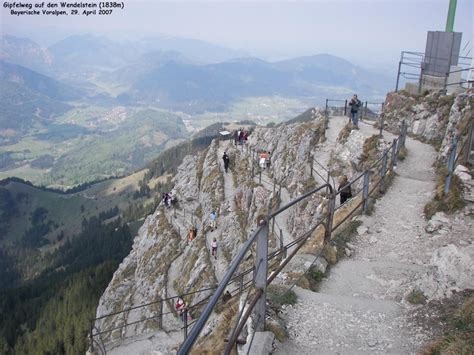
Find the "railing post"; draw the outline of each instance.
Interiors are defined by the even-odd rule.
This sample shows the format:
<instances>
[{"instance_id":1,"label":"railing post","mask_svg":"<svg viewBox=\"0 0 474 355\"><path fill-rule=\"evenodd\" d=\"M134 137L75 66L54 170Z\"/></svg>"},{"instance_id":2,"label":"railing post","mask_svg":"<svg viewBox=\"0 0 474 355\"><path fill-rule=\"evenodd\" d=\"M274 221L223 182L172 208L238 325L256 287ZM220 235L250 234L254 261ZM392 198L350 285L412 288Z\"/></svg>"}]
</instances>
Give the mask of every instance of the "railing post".
<instances>
[{"instance_id":1,"label":"railing post","mask_svg":"<svg viewBox=\"0 0 474 355\"><path fill-rule=\"evenodd\" d=\"M261 184L262 169L261 167L259 170L259 183Z\"/></svg>"},{"instance_id":2,"label":"railing post","mask_svg":"<svg viewBox=\"0 0 474 355\"><path fill-rule=\"evenodd\" d=\"M450 155L449 156L447 164L448 168L448 174L445 181L444 192L446 195L449 191L450 187L453 173L454 169L456 154L458 137L455 137L454 141L452 142Z\"/></svg>"},{"instance_id":3,"label":"railing post","mask_svg":"<svg viewBox=\"0 0 474 355\"><path fill-rule=\"evenodd\" d=\"M327 119L328 115L328 99L326 99L325 110L325 116Z\"/></svg>"},{"instance_id":4,"label":"railing post","mask_svg":"<svg viewBox=\"0 0 474 355\"><path fill-rule=\"evenodd\" d=\"M275 221L276 217L273 217L272 222L272 234L274 234L275 228Z\"/></svg>"},{"instance_id":5,"label":"railing post","mask_svg":"<svg viewBox=\"0 0 474 355\"><path fill-rule=\"evenodd\" d=\"M470 161L469 160L471 152L473 140L474 122L472 119L468 133L463 159L465 164L466 163Z\"/></svg>"},{"instance_id":6,"label":"railing post","mask_svg":"<svg viewBox=\"0 0 474 355\"><path fill-rule=\"evenodd\" d=\"M159 329L163 329L163 301L162 299L159 303L159 314L158 323Z\"/></svg>"},{"instance_id":7,"label":"railing post","mask_svg":"<svg viewBox=\"0 0 474 355\"><path fill-rule=\"evenodd\" d=\"M380 116L380 122L379 133L379 137L381 137L384 135L382 134L384 122L384 117L383 112Z\"/></svg>"},{"instance_id":8,"label":"railing post","mask_svg":"<svg viewBox=\"0 0 474 355\"><path fill-rule=\"evenodd\" d=\"M366 119L367 113L367 107L368 103L366 100L365 104L364 113L364 119Z\"/></svg>"},{"instance_id":9,"label":"railing post","mask_svg":"<svg viewBox=\"0 0 474 355\"><path fill-rule=\"evenodd\" d=\"M240 277L239 284L239 293L241 294L243 291L244 279L244 275L243 273Z\"/></svg>"},{"instance_id":10,"label":"railing post","mask_svg":"<svg viewBox=\"0 0 474 355\"><path fill-rule=\"evenodd\" d=\"M280 251L282 254L284 259L285 257L286 259L286 248L284 247L283 232L281 228L280 229L279 231L280 235Z\"/></svg>"},{"instance_id":11,"label":"railing post","mask_svg":"<svg viewBox=\"0 0 474 355\"><path fill-rule=\"evenodd\" d=\"M384 192L385 188L385 177L387 170L388 150L389 149L384 149L382 161L382 165L380 173L380 179L379 192L382 193Z\"/></svg>"},{"instance_id":12,"label":"railing post","mask_svg":"<svg viewBox=\"0 0 474 355\"><path fill-rule=\"evenodd\" d=\"M324 242L327 243L330 241L332 232L333 221L335 210L336 193L332 193L329 197L328 206L328 213L325 228Z\"/></svg>"},{"instance_id":13,"label":"railing post","mask_svg":"<svg viewBox=\"0 0 474 355\"><path fill-rule=\"evenodd\" d=\"M310 170L310 177L313 177L313 169L314 161L313 163L314 157L311 157L311 155L309 160Z\"/></svg>"},{"instance_id":14,"label":"railing post","mask_svg":"<svg viewBox=\"0 0 474 355\"><path fill-rule=\"evenodd\" d=\"M367 214L368 206L368 199L369 183L370 181L369 176L369 172L367 169L364 174L363 191L363 214Z\"/></svg>"},{"instance_id":15,"label":"railing post","mask_svg":"<svg viewBox=\"0 0 474 355\"><path fill-rule=\"evenodd\" d=\"M405 120L403 120L402 123L402 128L401 128L399 149L404 148L405 146L405 139L407 131L407 125Z\"/></svg>"},{"instance_id":16,"label":"railing post","mask_svg":"<svg viewBox=\"0 0 474 355\"><path fill-rule=\"evenodd\" d=\"M92 353L94 353L94 345L93 332L94 324L94 320L91 320L90 331L89 339L90 341L90 348Z\"/></svg>"},{"instance_id":17,"label":"railing post","mask_svg":"<svg viewBox=\"0 0 474 355\"><path fill-rule=\"evenodd\" d=\"M327 179L326 183L329 185L330 185L330 171L331 170L327 170ZM329 186L326 188L326 195L328 195L330 191ZM332 187L335 188L336 188L336 186ZM327 168L329 169L329 167Z\"/></svg>"},{"instance_id":18,"label":"railing post","mask_svg":"<svg viewBox=\"0 0 474 355\"><path fill-rule=\"evenodd\" d=\"M401 60L399 61L398 70L396 83L395 92L398 92L399 82L400 75L401 65L402 64Z\"/></svg>"},{"instance_id":19,"label":"railing post","mask_svg":"<svg viewBox=\"0 0 474 355\"><path fill-rule=\"evenodd\" d=\"M188 336L188 310L185 308L182 313L184 326L183 325L184 335L184 339L185 341Z\"/></svg>"},{"instance_id":20,"label":"railing post","mask_svg":"<svg viewBox=\"0 0 474 355\"><path fill-rule=\"evenodd\" d=\"M395 166L396 168L397 163L396 158L397 160L397 139L393 139L392 146L392 150L390 166L391 170L394 170Z\"/></svg>"},{"instance_id":21,"label":"railing post","mask_svg":"<svg viewBox=\"0 0 474 355\"><path fill-rule=\"evenodd\" d=\"M347 114L347 99L345 100L344 111L344 116L348 115Z\"/></svg>"},{"instance_id":22,"label":"railing post","mask_svg":"<svg viewBox=\"0 0 474 355\"><path fill-rule=\"evenodd\" d=\"M254 309L255 315L255 319L259 319L262 320L255 325L255 331L263 331L265 326L266 300L267 272L268 267L267 263L268 253L268 221L264 221L263 228L261 228L257 236L257 242L255 266L256 273L254 281L256 289L262 290L262 293L258 300Z\"/></svg>"},{"instance_id":23,"label":"railing post","mask_svg":"<svg viewBox=\"0 0 474 355\"><path fill-rule=\"evenodd\" d=\"M276 180L274 177L273 182L273 196L275 196L276 184Z\"/></svg>"}]
</instances>

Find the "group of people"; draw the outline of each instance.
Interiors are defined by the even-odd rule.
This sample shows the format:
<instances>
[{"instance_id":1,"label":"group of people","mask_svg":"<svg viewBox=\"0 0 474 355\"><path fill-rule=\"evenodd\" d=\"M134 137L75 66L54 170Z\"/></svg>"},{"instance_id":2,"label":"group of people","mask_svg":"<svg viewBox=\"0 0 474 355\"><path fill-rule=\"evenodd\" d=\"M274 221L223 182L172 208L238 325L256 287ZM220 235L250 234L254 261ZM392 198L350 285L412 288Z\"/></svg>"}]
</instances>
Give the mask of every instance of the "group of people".
<instances>
[{"instance_id":1,"label":"group of people","mask_svg":"<svg viewBox=\"0 0 474 355\"><path fill-rule=\"evenodd\" d=\"M265 169L265 167L269 169L271 165L271 152L269 151L262 151L260 154L259 166L263 169Z\"/></svg>"},{"instance_id":2,"label":"group of people","mask_svg":"<svg viewBox=\"0 0 474 355\"><path fill-rule=\"evenodd\" d=\"M238 129L240 130L235 131L234 136L234 140L236 145L239 144L241 145L245 143L248 139L249 132L242 129Z\"/></svg>"}]
</instances>

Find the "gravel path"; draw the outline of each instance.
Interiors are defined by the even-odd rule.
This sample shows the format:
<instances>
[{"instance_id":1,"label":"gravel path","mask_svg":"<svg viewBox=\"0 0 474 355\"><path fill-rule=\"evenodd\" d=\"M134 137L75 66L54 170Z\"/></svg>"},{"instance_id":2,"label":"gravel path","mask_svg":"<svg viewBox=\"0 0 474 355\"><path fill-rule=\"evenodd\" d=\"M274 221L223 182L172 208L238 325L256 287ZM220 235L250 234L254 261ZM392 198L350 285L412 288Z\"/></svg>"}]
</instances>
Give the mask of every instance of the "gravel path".
<instances>
[{"instance_id":1,"label":"gravel path","mask_svg":"<svg viewBox=\"0 0 474 355\"><path fill-rule=\"evenodd\" d=\"M426 223L422 214L423 207L433 194L435 184L432 164L435 154L431 146L407 138L408 157L399 166L393 184L383 198L378 201L373 215L361 217L364 225L358 229L359 234L352 243L353 256L342 260L331 269L327 280L322 282L319 293L296 288L298 302L295 306L286 308L284 314L290 335L289 340L277 347L276 354L364 354L368 353L381 354L404 354L417 353L423 343L431 337L428 330L422 329L409 319L413 307L405 301L406 294L412 289L416 282L427 270L425 265L431 254L424 249L430 238L423 230Z\"/></svg>"}]
</instances>

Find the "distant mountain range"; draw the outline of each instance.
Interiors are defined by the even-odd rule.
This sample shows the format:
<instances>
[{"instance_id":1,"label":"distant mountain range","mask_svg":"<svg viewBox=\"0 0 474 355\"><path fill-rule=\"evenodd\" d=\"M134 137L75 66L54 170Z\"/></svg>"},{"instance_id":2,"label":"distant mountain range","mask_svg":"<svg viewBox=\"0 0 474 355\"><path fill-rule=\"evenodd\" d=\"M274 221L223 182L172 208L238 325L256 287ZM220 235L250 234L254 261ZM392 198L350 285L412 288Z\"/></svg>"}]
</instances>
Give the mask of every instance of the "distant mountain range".
<instances>
[{"instance_id":1,"label":"distant mountain range","mask_svg":"<svg viewBox=\"0 0 474 355\"><path fill-rule=\"evenodd\" d=\"M9 128L19 130L27 129L35 120L46 122L70 109L70 105L63 102L81 97L82 91L71 87L49 77L19 65L11 64L4 61L0 61L0 128L5 129Z\"/></svg>"},{"instance_id":2,"label":"distant mountain range","mask_svg":"<svg viewBox=\"0 0 474 355\"><path fill-rule=\"evenodd\" d=\"M248 97L269 96L314 99L347 97L356 91L363 97L382 97L388 90L390 81L385 77L355 65L341 58L326 54L298 58L270 63L257 58L246 57L234 58L243 53L218 46L202 41L161 36L129 42L116 42L101 36L81 35L66 38L45 49L27 39L3 36L0 58L69 82L78 82L89 87L97 85L116 89L110 99L102 93L102 102L112 103L115 95L117 104L132 105L149 105L192 113L208 111L225 111L229 104ZM25 75L33 79L25 82L27 88L47 96L51 99L58 99L34 85L35 80L43 81L40 76ZM101 92L97 87L96 94Z\"/></svg>"},{"instance_id":3,"label":"distant mountain range","mask_svg":"<svg viewBox=\"0 0 474 355\"><path fill-rule=\"evenodd\" d=\"M6 35L0 36L0 59L27 67L40 72L56 76L64 72L68 73L75 72L91 67L100 68L107 71L114 70L138 60L142 56L154 52L175 52L197 63L215 63L247 55L242 51L237 51L203 41L192 39L178 38L167 36L157 36L131 41L114 41L102 36L85 34L70 36L46 48L42 47L30 39Z\"/></svg>"},{"instance_id":4,"label":"distant mountain range","mask_svg":"<svg viewBox=\"0 0 474 355\"><path fill-rule=\"evenodd\" d=\"M308 57L304 57L272 63L253 58L243 58L215 64L200 65L180 60L171 59L165 64L161 62L153 68L151 65L142 71L142 75L135 78L128 91L119 98L130 102L141 101L155 104L164 107L181 110L192 113L209 110L214 111L222 110L231 102L245 97L266 96L301 97L330 97L335 98L348 96L354 92L371 97L384 95L388 89L389 81L385 78L355 65L341 58L325 54Z\"/></svg>"}]
</instances>

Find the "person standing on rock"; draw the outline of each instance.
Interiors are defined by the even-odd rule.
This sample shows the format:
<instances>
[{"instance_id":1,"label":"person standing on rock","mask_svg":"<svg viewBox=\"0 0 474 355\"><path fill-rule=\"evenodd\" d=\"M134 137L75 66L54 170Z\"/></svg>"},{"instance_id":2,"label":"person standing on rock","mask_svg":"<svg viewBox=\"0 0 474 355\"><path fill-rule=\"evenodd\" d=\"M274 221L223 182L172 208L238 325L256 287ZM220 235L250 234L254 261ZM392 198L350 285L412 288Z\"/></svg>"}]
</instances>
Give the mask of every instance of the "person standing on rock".
<instances>
[{"instance_id":1,"label":"person standing on rock","mask_svg":"<svg viewBox=\"0 0 474 355\"><path fill-rule=\"evenodd\" d=\"M211 254L217 261L217 241L215 237L211 243Z\"/></svg>"},{"instance_id":2,"label":"person standing on rock","mask_svg":"<svg viewBox=\"0 0 474 355\"><path fill-rule=\"evenodd\" d=\"M351 186L349 184L348 179L346 175L344 175L339 182L339 185L338 190L340 193L340 204L343 205L348 199L352 198Z\"/></svg>"},{"instance_id":3,"label":"person standing on rock","mask_svg":"<svg viewBox=\"0 0 474 355\"><path fill-rule=\"evenodd\" d=\"M211 229L212 231L216 229L217 227L217 212L213 210L210 215L211 221Z\"/></svg>"},{"instance_id":4,"label":"person standing on rock","mask_svg":"<svg viewBox=\"0 0 474 355\"><path fill-rule=\"evenodd\" d=\"M181 297L178 297L176 302L175 305L175 309L182 321L184 321L184 317L186 313L187 307L184 301Z\"/></svg>"},{"instance_id":5,"label":"person standing on rock","mask_svg":"<svg viewBox=\"0 0 474 355\"><path fill-rule=\"evenodd\" d=\"M227 174L228 170L230 161L230 159L226 152L225 151L222 157L224 164L225 171Z\"/></svg>"},{"instance_id":6,"label":"person standing on rock","mask_svg":"<svg viewBox=\"0 0 474 355\"><path fill-rule=\"evenodd\" d=\"M266 165L267 169L270 169L271 165L271 152L269 151L267 152Z\"/></svg>"},{"instance_id":7,"label":"person standing on rock","mask_svg":"<svg viewBox=\"0 0 474 355\"><path fill-rule=\"evenodd\" d=\"M260 153L260 160L259 162L260 168L265 169L266 164L268 156L267 152L265 151L264 151Z\"/></svg>"},{"instance_id":8,"label":"person standing on rock","mask_svg":"<svg viewBox=\"0 0 474 355\"><path fill-rule=\"evenodd\" d=\"M356 94L354 94L349 103L350 108L351 106L351 111L350 109L352 123L355 128L358 129L358 109L361 107L362 103L358 98Z\"/></svg>"}]
</instances>

